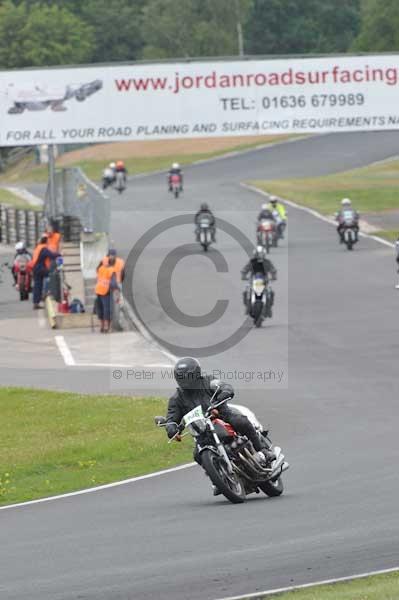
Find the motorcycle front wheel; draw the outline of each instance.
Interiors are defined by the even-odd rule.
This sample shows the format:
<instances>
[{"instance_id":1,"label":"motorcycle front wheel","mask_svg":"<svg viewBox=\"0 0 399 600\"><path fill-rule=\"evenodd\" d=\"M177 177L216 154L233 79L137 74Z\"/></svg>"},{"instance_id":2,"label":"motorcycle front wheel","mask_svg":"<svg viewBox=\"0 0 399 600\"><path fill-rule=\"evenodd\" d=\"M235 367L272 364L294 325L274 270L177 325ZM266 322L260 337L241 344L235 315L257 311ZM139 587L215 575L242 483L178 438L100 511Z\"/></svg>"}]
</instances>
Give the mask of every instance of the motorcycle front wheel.
<instances>
[{"instance_id":1,"label":"motorcycle front wheel","mask_svg":"<svg viewBox=\"0 0 399 600\"><path fill-rule=\"evenodd\" d=\"M244 503L246 495L243 484L237 476L228 472L223 459L218 455L209 450L205 450L201 455L201 464L213 483L224 496L232 503Z\"/></svg>"},{"instance_id":2,"label":"motorcycle front wheel","mask_svg":"<svg viewBox=\"0 0 399 600\"><path fill-rule=\"evenodd\" d=\"M283 493L284 489L283 482L280 476L279 478L274 481L269 481L262 483L257 484L260 489L269 497L275 497L279 496Z\"/></svg>"}]
</instances>

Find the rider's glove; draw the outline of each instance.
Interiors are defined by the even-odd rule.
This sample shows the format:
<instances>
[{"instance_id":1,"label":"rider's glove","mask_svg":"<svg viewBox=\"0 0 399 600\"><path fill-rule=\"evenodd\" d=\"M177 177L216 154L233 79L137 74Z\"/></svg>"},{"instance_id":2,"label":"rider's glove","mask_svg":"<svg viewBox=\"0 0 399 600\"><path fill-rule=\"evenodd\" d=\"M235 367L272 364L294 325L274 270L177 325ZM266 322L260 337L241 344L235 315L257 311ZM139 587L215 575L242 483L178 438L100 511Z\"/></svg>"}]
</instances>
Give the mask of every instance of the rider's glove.
<instances>
[{"instance_id":1,"label":"rider's glove","mask_svg":"<svg viewBox=\"0 0 399 600\"><path fill-rule=\"evenodd\" d=\"M177 425L173 423L169 423L171 424L167 424L166 427L167 434L169 438L173 438L179 431L179 429Z\"/></svg>"}]
</instances>

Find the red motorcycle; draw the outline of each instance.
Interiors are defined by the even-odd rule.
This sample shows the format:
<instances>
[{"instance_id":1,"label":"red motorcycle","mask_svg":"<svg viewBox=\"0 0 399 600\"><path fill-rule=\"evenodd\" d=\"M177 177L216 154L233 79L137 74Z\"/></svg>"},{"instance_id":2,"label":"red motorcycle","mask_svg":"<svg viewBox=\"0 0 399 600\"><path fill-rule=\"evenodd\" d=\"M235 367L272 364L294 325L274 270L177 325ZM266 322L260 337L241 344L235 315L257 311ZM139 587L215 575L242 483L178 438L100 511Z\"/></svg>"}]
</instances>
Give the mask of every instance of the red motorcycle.
<instances>
[{"instance_id":1,"label":"red motorcycle","mask_svg":"<svg viewBox=\"0 0 399 600\"><path fill-rule=\"evenodd\" d=\"M31 291L32 277L32 270L27 257L23 256L16 258L13 265L13 272L16 277L16 289L19 293L21 301L28 300Z\"/></svg>"},{"instance_id":2,"label":"red motorcycle","mask_svg":"<svg viewBox=\"0 0 399 600\"><path fill-rule=\"evenodd\" d=\"M277 234L276 225L274 221L267 219L262 219L259 223L257 227L257 243L265 248L268 254L271 246L277 246Z\"/></svg>"},{"instance_id":3,"label":"red motorcycle","mask_svg":"<svg viewBox=\"0 0 399 600\"><path fill-rule=\"evenodd\" d=\"M173 174L170 176L169 183L169 190L173 193L175 198L178 198L179 194L182 190L182 182L181 175L177 174Z\"/></svg>"}]
</instances>

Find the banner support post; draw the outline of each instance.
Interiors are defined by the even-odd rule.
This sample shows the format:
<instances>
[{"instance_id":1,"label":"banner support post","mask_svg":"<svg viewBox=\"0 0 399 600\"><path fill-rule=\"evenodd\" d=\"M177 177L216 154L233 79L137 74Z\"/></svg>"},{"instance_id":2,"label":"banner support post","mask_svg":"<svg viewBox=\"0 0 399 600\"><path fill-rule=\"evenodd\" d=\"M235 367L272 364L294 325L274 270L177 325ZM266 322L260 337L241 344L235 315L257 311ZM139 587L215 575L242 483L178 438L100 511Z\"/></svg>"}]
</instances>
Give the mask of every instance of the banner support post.
<instances>
[{"instance_id":1,"label":"banner support post","mask_svg":"<svg viewBox=\"0 0 399 600\"><path fill-rule=\"evenodd\" d=\"M49 183L48 187L49 193L49 214L50 218L55 218L56 214L55 183L55 160L54 145L49 143L48 148L48 175Z\"/></svg>"}]
</instances>

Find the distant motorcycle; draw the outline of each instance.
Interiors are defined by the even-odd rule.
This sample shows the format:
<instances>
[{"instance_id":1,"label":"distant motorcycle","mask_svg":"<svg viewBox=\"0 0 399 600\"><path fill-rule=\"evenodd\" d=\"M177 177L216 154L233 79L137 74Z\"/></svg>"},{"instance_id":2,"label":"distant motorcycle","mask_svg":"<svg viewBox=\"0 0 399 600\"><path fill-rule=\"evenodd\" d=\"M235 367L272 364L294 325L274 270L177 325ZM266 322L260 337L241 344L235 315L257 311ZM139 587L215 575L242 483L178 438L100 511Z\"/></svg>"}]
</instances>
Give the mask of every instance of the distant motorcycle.
<instances>
[{"instance_id":1,"label":"distant motorcycle","mask_svg":"<svg viewBox=\"0 0 399 600\"><path fill-rule=\"evenodd\" d=\"M31 291L32 277L32 271L31 267L27 258L23 256L17 257L14 262L13 267L13 271L16 277L16 283L15 287L19 294L21 302L29 299L29 295Z\"/></svg>"},{"instance_id":2,"label":"distant motorcycle","mask_svg":"<svg viewBox=\"0 0 399 600\"><path fill-rule=\"evenodd\" d=\"M255 327L261 327L264 319L272 317L272 291L268 287L268 282L264 275L260 273L252 275L249 288L246 292L246 304L247 312L253 319Z\"/></svg>"},{"instance_id":3,"label":"distant motorcycle","mask_svg":"<svg viewBox=\"0 0 399 600\"><path fill-rule=\"evenodd\" d=\"M275 222L270 219L262 219L257 226L257 244L263 246L266 250L267 253L269 253L271 247L277 245L277 235L276 226Z\"/></svg>"},{"instance_id":4,"label":"distant motorcycle","mask_svg":"<svg viewBox=\"0 0 399 600\"><path fill-rule=\"evenodd\" d=\"M102 189L106 189L115 183L115 176L114 172L111 168L107 168L103 170L102 183Z\"/></svg>"},{"instance_id":5,"label":"distant motorcycle","mask_svg":"<svg viewBox=\"0 0 399 600\"><path fill-rule=\"evenodd\" d=\"M210 224L210 219L206 217L202 217L198 225L199 231L198 235L200 243L204 251L207 251L212 241L211 229Z\"/></svg>"},{"instance_id":6,"label":"distant motorcycle","mask_svg":"<svg viewBox=\"0 0 399 600\"><path fill-rule=\"evenodd\" d=\"M342 236L348 250L352 250L354 245L358 242L358 225L356 217L354 212L350 210L344 211L340 220L340 224L342 227Z\"/></svg>"},{"instance_id":7,"label":"distant motorcycle","mask_svg":"<svg viewBox=\"0 0 399 600\"><path fill-rule=\"evenodd\" d=\"M175 173L170 176L169 189L173 194L175 198L178 198L180 193L182 190L182 180L180 175L176 173Z\"/></svg>"},{"instance_id":8,"label":"distant motorcycle","mask_svg":"<svg viewBox=\"0 0 399 600\"><path fill-rule=\"evenodd\" d=\"M247 494L263 492L268 496L280 496L283 492L282 474L289 466L279 446L273 448L276 457L270 465L261 465L256 458L256 453L252 444L246 436L239 435L230 424L221 419L218 410L227 400L219 402L214 401L215 394L211 400L211 406L204 414L201 404L186 414L180 424L176 424L179 428L179 435L186 427L193 437L195 444L195 456L197 461L204 470L216 488L221 493L232 503L244 503ZM240 412L248 418L254 426L265 446L270 447L271 443L267 432L263 428L252 411L243 406L230 404L229 406ZM166 425L166 418L162 417L155 417L156 426L162 427Z\"/></svg>"},{"instance_id":9,"label":"distant motorcycle","mask_svg":"<svg viewBox=\"0 0 399 600\"><path fill-rule=\"evenodd\" d=\"M117 171L115 177L115 187L117 191L118 191L120 195L126 188L125 178L125 174L121 171Z\"/></svg>"}]
</instances>

